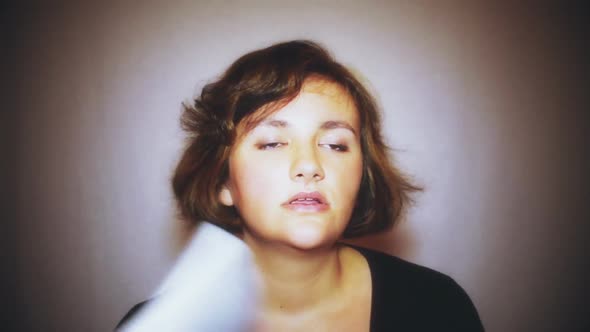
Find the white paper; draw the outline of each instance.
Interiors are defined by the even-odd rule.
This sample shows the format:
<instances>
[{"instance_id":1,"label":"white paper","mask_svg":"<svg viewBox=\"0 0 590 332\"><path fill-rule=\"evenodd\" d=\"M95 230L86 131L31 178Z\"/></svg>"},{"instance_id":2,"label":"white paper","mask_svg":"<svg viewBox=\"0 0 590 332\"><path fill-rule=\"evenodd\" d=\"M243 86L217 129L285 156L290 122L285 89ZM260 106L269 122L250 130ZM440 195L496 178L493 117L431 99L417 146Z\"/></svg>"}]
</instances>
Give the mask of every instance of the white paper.
<instances>
[{"instance_id":1,"label":"white paper","mask_svg":"<svg viewBox=\"0 0 590 332\"><path fill-rule=\"evenodd\" d=\"M132 332L168 331L173 332L193 331L214 332L224 331L229 332L251 330L259 307L258 303L261 283L255 267L251 251L242 240L214 225L204 222L198 228L189 243L168 275L154 294L153 299L123 326L121 331Z\"/></svg>"}]
</instances>

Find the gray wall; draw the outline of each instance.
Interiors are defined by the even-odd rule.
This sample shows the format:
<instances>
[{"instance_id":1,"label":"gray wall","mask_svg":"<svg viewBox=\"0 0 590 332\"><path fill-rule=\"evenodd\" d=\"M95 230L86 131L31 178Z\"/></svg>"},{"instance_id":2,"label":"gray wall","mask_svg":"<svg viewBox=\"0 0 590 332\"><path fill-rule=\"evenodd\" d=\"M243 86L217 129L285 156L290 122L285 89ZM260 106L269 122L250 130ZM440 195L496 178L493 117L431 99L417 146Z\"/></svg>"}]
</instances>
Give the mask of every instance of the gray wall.
<instances>
[{"instance_id":1,"label":"gray wall","mask_svg":"<svg viewBox=\"0 0 590 332\"><path fill-rule=\"evenodd\" d=\"M176 220L168 182L183 142L178 125L180 105L242 53L283 39L310 38L324 43L341 60L365 75L383 107L386 133L401 166L426 188L404 222L391 232L361 242L450 274L470 293L488 331L563 331L581 328L583 285L588 278L585 240L588 211L586 122L584 98L587 68L581 52L583 15L574 8L519 8L512 6L439 5L411 2L379 2L327 1L277 4L271 1L151 2L103 5L80 5L73 1L51 6L28 4L7 12L13 63L6 61L9 96L2 111L3 167L3 240L4 289L17 297L8 303L19 331L108 331L131 305L148 295L172 264L186 233Z\"/></svg>"}]
</instances>

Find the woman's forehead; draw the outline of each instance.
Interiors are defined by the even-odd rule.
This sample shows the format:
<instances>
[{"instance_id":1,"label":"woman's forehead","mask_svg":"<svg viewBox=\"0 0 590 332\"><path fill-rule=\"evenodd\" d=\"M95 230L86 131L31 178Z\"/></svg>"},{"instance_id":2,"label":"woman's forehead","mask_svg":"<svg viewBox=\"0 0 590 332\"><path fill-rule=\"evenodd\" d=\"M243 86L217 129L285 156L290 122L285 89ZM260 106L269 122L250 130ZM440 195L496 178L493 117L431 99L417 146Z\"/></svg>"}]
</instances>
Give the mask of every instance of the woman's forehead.
<instances>
[{"instance_id":1,"label":"woman's forehead","mask_svg":"<svg viewBox=\"0 0 590 332\"><path fill-rule=\"evenodd\" d=\"M297 96L288 102L282 101L265 105L245 118L243 120L238 127L239 136L246 134L262 123L274 120L281 120L282 116L291 109L298 106L301 101L310 99L323 100L325 105L337 105L337 107L331 106L332 111L340 110L332 113L337 114L342 111L342 115L348 114L351 119L350 125L355 127L358 123L359 115L353 99L346 89L339 84L321 77L313 77L307 79L303 84L300 91Z\"/></svg>"},{"instance_id":2,"label":"woman's forehead","mask_svg":"<svg viewBox=\"0 0 590 332\"><path fill-rule=\"evenodd\" d=\"M349 121L352 125L356 124L358 116L356 108L350 97L342 89L332 86L313 86L309 87L304 87L298 96L288 104L266 117L264 121L273 120L296 121L319 121L336 120Z\"/></svg>"},{"instance_id":3,"label":"woman's forehead","mask_svg":"<svg viewBox=\"0 0 590 332\"><path fill-rule=\"evenodd\" d=\"M348 95L344 93L342 89L324 86L305 87L296 98L286 105L267 116L257 124L256 129L261 126L268 127L270 123L274 128L283 128L302 127L330 129L349 127L354 133L358 127L358 116L356 108ZM344 124L341 126L325 125L336 123Z\"/></svg>"},{"instance_id":4,"label":"woman's forehead","mask_svg":"<svg viewBox=\"0 0 590 332\"><path fill-rule=\"evenodd\" d=\"M339 84L329 80L321 78L308 78L304 83L301 89L301 93L311 93L323 95L333 98L343 99L341 101L352 101L352 98L345 88Z\"/></svg>"}]
</instances>

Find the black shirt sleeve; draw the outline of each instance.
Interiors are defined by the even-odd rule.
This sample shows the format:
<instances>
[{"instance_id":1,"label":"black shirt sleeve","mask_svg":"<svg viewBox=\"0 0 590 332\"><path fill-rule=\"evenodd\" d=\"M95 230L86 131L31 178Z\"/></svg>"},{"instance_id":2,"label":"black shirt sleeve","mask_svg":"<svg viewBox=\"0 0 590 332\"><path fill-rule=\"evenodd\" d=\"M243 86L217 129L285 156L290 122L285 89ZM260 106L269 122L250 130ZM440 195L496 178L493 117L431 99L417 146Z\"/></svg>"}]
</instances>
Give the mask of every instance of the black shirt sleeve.
<instances>
[{"instance_id":1,"label":"black shirt sleeve","mask_svg":"<svg viewBox=\"0 0 590 332\"><path fill-rule=\"evenodd\" d=\"M406 332L438 331L445 332L482 332L484 329L475 307L468 295L453 279L446 275L428 268L377 251L355 247L366 258L370 268L372 277L371 332L399 331Z\"/></svg>"},{"instance_id":2,"label":"black shirt sleeve","mask_svg":"<svg viewBox=\"0 0 590 332\"><path fill-rule=\"evenodd\" d=\"M439 297L436 301L438 306L433 309L439 312L438 316L441 323L437 331L449 331L482 332L484 329L475 306L468 295L461 286L457 284L454 280L449 277L445 276L445 283L438 292L440 293Z\"/></svg>"},{"instance_id":3,"label":"black shirt sleeve","mask_svg":"<svg viewBox=\"0 0 590 332\"><path fill-rule=\"evenodd\" d=\"M149 300L146 300L135 305L126 313L116 326L115 331L119 330L120 328L134 316L148 303L149 303Z\"/></svg>"}]
</instances>

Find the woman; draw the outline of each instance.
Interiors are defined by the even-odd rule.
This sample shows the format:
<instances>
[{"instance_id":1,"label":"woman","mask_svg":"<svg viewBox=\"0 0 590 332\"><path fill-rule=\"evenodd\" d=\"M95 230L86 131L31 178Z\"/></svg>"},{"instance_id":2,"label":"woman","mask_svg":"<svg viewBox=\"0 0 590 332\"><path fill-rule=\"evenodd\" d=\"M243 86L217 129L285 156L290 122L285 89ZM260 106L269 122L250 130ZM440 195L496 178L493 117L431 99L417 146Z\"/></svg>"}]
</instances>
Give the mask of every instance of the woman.
<instances>
[{"instance_id":1,"label":"woman","mask_svg":"<svg viewBox=\"0 0 590 332\"><path fill-rule=\"evenodd\" d=\"M256 320L256 330L266 331L483 331L477 312L467 295L451 278L442 274L375 251L341 244L340 240L384 231L393 225L409 201L409 194L419 189L404 178L388 159L386 146L381 135L380 121L374 100L358 80L319 45L309 41L290 41L243 55L216 81L205 86L193 105L185 107L182 122L191 139L177 167L173 180L173 188L183 218L194 221L206 220L238 236L252 252L263 283L260 306Z\"/></svg>"}]
</instances>

